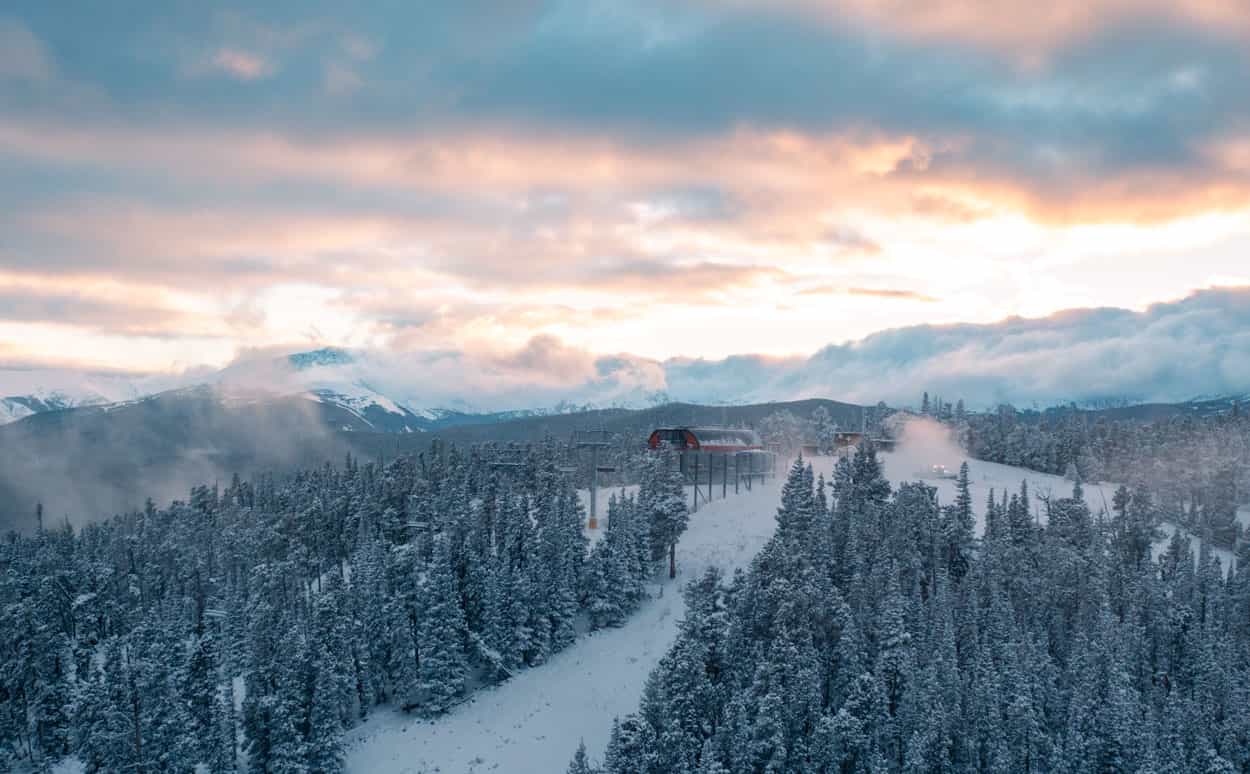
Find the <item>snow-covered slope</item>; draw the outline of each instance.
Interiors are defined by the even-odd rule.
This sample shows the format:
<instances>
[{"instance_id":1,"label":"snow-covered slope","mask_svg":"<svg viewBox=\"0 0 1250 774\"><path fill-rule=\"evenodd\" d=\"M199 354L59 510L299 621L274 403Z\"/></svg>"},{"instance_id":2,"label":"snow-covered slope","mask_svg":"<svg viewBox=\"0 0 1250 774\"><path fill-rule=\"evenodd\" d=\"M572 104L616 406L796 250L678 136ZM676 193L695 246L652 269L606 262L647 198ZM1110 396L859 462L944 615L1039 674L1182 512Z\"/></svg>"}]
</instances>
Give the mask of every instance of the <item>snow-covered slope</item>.
<instances>
[{"instance_id":1,"label":"snow-covered slope","mask_svg":"<svg viewBox=\"0 0 1250 774\"><path fill-rule=\"evenodd\" d=\"M325 348L317 350L292 354L284 357L251 359L238 362L212 375L209 382L222 388L264 391L279 395L304 394L317 401L343 409L360 420L366 428L386 432L420 432L429 428L432 418L424 413L415 411L377 390L369 382L369 361L356 353L338 348Z\"/></svg>"},{"instance_id":2,"label":"snow-covered slope","mask_svg":"<svg viewBox=\"0 0 1250 774\"><path fill-rule=\"evenodd\" d=\"M969 464L977 533L983 534L988 493L993 489L1001 499L1003 492L1014 493L1019 491L1022 482L1027 482L1033 499L1032 507L1040 522L1045 523L1045 515L1036 497L1070 497L1073 490L1073 483L1060 477L1015 467L976 460L968 460ZM907 453L898 455L882 454L887 477L894 482L919 479L915 453ZM1114 493L1119 484L1101 482L1083 484L1084 498L1093 515L1110 511ZM956 481L947 479L925 479L924 483L937 488L939 500L943 505L954 501ZM1160 527L1159 536L1152 547L1152 558L1157 557L1165 549L1176 528L1174 524L1165 522ZM1232 570L1236 557L1231 550L1215 547L1213 552L1226 571ZM1202 544L1200 537L1190 535L1195 560ZM946 464L952 471L957 469L961 458L952 462L937 459L934 464Z\"/></svg>"},{"instance_id":3,"label":"snow-covered slope","mask_svg":"<svg viewBox=\"0 0 1250 774\"><path fill-rule=\"evenodd\" d=\"M679 587L714 564L728 571L746 566L772 533L780 488L775 482L751 492L712 502L694 514L677 550L678 576L676 583L662 582L652 599L621 628L604 630L585 636L542 666L527 670L497 687L482 691L444 717L428 722L381 708L368 722L349 732L347 771L363 773L472 772L563 772L579 739L584 739L593 756L599 757L606 745L612 718L636 710L645 678L669 647L684 609Z\"/></svg>"},{"instance_id":4,"label":"snow-covered slope","mask_svg":"<svg viewBox=\"0 0 1250 774\"><path fill-rule=\"evenodd\" d=\"M368 721L348 733L347 771L386 774L517 772L563 772L579 740L584 741L593 760L602 758L613 718L636 710L646 678L670 645L685 607L678 587L714 565L728 572L747 565L772 533L780 486L776 481L751 492L712 502L695 513L678 549L679 576L676 583L665 581L654 587L655 596L622 627L589 634L542 666L521 672L511 680L477 695L442 718L426 721L381 708ZM1033 494L1068 496L1073 484L1059 477L998 464L968 460L978 533L984 530L984 509L989 490L1016 492L1025 480ZM881 454L886 475L895 484L918 479L919 461L942 455L941 451L913 447L896 454ZM1108 484L1086 484L1085 500L1096 514L1109 505L1115 486ZM950 503L956 494L954 481L930 479L942 503ZM814 458L813 467L830 479L834 459ZM931 461L957 468L963 457L957 450L945 458ZM1166 524L1156 550L1164 546L1173 528ZM1228 551L1216 550L1227 568L1232 557Z\"/></svg>"},{"instance_id":5,"label":"snow-covered slope","mask_svg":"<svg viewBox=\"0 0 1250 774\"><path fill-rule=\"evenodd\" d=\"M41 368L37 369L0 368L0 424L16 421L32 414L132 400L177 386L180 379L172 376L149 376L77 371L68 369Z\"/></svg>"},{"instance_id":6,"label":"snow-covered slope","mask_svg":"<svg viewBox=\"0 0 1250 774\"><path fill-rule=\"evenodd\" d=\"M780 485L775 481L750 492L715 501L695 512L678 548L678 581L656 586L657 595L622 627L590 634L540 667L521 672L512 680L480 693L441 719L424 721L389 710L378 711L367 723L349 732L348 771L400 774L482 772L563 771L579 740L584 740L593 758L602 756L613 718L636 710L646 677L668 648L684 610L679 587L714 564L729 573L748 564L773 532ZM984 499L989 489L1017 491L1023 478L1035 492L1060 491L1063 480L1015 468L973 461L971 466L979 520L983 521ZM915 479L915 460L912 454L882 455L887 475L895 482ZM831 478L833 458L815 458L815 469ZM943 498L953 497L953 482L931 480ZM1102 489L1090 486L1087 495L1096 505Z\"/></svg>"}]
</instances>

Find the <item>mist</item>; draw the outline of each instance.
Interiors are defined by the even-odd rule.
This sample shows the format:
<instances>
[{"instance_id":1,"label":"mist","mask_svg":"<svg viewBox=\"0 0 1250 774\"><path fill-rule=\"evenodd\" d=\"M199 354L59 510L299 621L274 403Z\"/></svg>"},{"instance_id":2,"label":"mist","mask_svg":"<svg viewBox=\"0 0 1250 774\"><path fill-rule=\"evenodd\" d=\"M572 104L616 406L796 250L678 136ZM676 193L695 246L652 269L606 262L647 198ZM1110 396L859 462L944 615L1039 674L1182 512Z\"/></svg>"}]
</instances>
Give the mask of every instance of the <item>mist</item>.
<instances>
[{"instance_id":1,"label":"mist","mask_svg":"<svg viewBox=\"0 0 1250 774\"><path fill-rule=\"evenodd\" d=\"M933 465L943 465L952 473L957 473L960 465L969 457L955 440L951 429L929 418L898 413L886 421L897 439L894 452L884 456L888 474L895 481L913 480L927 474Z\"/></svg>"},{"instance_id":2,"label":"mist","mask_svg":"<svg viewBox=\"0 0 1250 774\"><path fill-rule=\"evenodd\" d=\"M9 451L0 462L0 530L33 528L36 503L43 503L45 526L68 522L76 527L121 512L142 508L146 498L164 506L174 499L186 500L193 485L227 485L235 472L245 478L262 472L281 472L331 461L339 462L351 447L333 428L320 404L297 396L276 400L230 400L207 388L167 394L110 409L84 409L37 416L0 428L0 447Z\"/></svg>"}]
</instances>

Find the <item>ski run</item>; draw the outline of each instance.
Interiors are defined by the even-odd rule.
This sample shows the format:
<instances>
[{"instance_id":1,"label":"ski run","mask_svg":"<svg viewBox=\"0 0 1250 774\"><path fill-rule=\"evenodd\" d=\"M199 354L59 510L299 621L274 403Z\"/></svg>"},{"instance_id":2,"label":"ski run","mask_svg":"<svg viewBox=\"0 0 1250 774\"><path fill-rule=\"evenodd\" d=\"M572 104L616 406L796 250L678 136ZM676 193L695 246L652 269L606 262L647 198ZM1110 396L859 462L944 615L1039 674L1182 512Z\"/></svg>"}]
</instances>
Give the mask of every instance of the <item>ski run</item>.
<instances>
[{"instance_id":1,"label":"ski run","mask_svg":"<svg viewBox=\"0 0 1250 774\"><path fill-rule=\"evenodd\" d=\"M683 613L682 585L716 565L730 575L736 568L745 568L772 534L784 469L778 478L747 492L701 505L677 547L677 580L656 582L651 599L620 628L599 630L584 636L541 666L522 671L500 685L474 692L467 701L431 722L380 707L366 722L347 732L347 771L358 774L455 774L563 772L581 739L593 759L601 758L614 719L637 709L646 678L671 644ZM984 509L989 490L1017 492L1024 480L1034 494L1069 496L1073 484L1063 478L998 464L968 459L979 532L984 529ZM880 455L892 484L918 479L927 464L943 464L956 471L961 461L947 449L906 451ZM1114 484L1085 484L1085 497L1093 513L1101 513L1112 498ZM954 480L926 479L938 492L939 502L950 503L955 493ZM812 459L814 469L828 480L835 460L825 457ZM1220 556L1226 567L1230 557Z\"/></svg>"}]
</instances>

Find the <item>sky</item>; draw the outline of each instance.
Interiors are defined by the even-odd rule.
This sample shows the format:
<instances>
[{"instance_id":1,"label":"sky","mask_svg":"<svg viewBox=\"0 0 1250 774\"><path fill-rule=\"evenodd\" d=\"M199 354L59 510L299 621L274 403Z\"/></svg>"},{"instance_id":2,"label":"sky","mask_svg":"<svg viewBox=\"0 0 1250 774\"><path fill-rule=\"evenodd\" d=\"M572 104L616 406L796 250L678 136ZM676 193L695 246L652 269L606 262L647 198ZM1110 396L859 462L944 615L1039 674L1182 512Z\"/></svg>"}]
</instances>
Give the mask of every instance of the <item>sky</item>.
<instances>
[{"instance_id":1,"label":"sky","mask_svg":"<svg viewBox=\"0 0 1250 774\"><path fill-rule=\"evenodd\" d=\"M0 7L0 364L157 371L224 365L250 353L341 346L394 354L458 353L496 363L562 350L660 361L751 353L778 359L853 351L852 343L890 329L1050 316L1068 308L1120 307L1150 319L1152 303L1182 304L1204 288L1250 286L1250 6L1242 0L1009 0L918 3L905 0L673 0L417 3L96 3L77 6L13 0Z\"/></svg>"}]
</instances>

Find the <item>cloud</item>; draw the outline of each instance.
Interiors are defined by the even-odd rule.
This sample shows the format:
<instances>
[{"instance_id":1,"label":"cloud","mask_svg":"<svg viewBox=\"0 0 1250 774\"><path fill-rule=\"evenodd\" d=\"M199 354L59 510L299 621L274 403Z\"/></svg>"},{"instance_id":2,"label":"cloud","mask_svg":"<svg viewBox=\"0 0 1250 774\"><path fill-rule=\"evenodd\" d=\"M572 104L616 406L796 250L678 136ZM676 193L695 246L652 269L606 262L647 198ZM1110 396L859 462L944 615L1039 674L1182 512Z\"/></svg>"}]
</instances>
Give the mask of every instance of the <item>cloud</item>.
<instances>
[{"instance_id":1,"label":"cloud","mask_svg":"<svg viewBox=\"0 0 1250 774\"><path fill-rule=\"evenodd\" d=\"M1016 309L1039 315L1063 304L1141 304L1233 273L1243 252L1226 244L1250 211L1250 57L1240 0L1095 0L1026 8L1018 1L915 4L892 0L844 0L835 4L596 0L590 3L469 3L351 8L322 3L241 7L167 4L82 8L69 23L49 4L30 4L0 26L0 190L1 270L45 280L122 281L136 300L155 290L194 307L197 320L168 320L168 332L207 323L222 335L216 354L246 343L297 344L312 336L347 345L458 349L489 339L513 348L546 333L588 350L724 355L731 347L793 353L826 340L919 321L989 320ZM1194 271L1182 286L1160 278L1133 288L1141 264L1167 249ZM202 357L202 341L187 341L177 359ZM134 302L153 337L162 323ZM1190 236L1176 244L1163 238L1179 223ZM3 331L20 341L37 320ZM1101 285L1081 287L1081 274L1101 273ZM69 306L46 305L48 313L74 317ZM1134 275L1134 283L1107 277L1114 268Z\"/></svg>"},{"instance_id":2,"label":"cloud","mask_svg":"<svg viewBox=\"0 0 1250 774\"><path fill-rule=\"evenodd\" d=\"M82 293L34 292L0 287L0 321L42 322L52 320L60 324L81 327L85 329L132 335L182 336L194 335L196 327L191 316L180 311L131 301L123 302L91 297Z\"/></svg>"},{"instance_id":3,"label":"cloud","mask_svg":"<svg viewBox=\"0 0 1250 774\"><path fill-rule=\"evenodd\" d=\"M554 384L576 384L597 376L594 359L589 353L565 346L556 336L541 335L533 338L522 348L514 352L493 356L489 361L503 371L520 374L532 380L538 375Z\"/></svg>"},{"instance_id":4,"label":"cloud","mask_svg":"<svg viewBox=\"0 0 1250 774\"><path fill-rule=\"evenodd\" d=\"M1053 0L1043 5L1017 0L973 0L969 2L917 3L906 0L842 0L832 3L809 0L789 0L785 5L807 16L831 20L850 14L874 26L903 30L906 34L922 39L952 40L1037 56L1074 39L1087 37L1107 27L1145 19L1202 27L1250 36L1250 10L1240 0Z\"/></svg>"},{"instance_id":5,"label":"cloud","mask_svg":"<svg viewBox=\"0 0 1250 774\"><path fill-rule=\"evenodd\" d=\"M799 290L797 295L810 296L843 295L873 299L918 301L928 303L938 303L940 299L920 292L906 289L886 288L842 287L831 285L820 285Z\"/></svg>"},{"instance_id":6,"label":"cloud","mask_svg":"<svg viewBox=\"0 0 1250 774\"><path fill-rule=\"evenodd\" d=\"M926 302L931 303L940 300L934 297L915 291L900 289L876 288L864 288L852 287L847 290L848 295L875 298L909 300Z\"/></svg>"},{"instance_id":7,"label":"cloud","mask_svg":"<svg viewBox=\"0 0 1250 774\"><path fill-rule=\"evenodd\" d=\"M43 43L23 24L13 19L0 18L0 81L9 80L32 82L48 82L55 76L55 68L51 57Z\"/></svg>"},{"instance_id":8,"label":"cloud","mask_svg":"<svg viewBox=\"0 0 1250 774\"><path fill-rule=\"evenodd\" d=\"M611 291L615 290L646 291L655 301L695 303L739 287L749 287L772 281L786 281L789 277L785 271L776 267L759 265L738 265L712 261L688 262L675 262L645 259L634 259L597 266L587 266L582 271L583 276L578 285L584 287L596 287Z\"/></svg>"},{"instance_id":9,"label":"cloud","mask_svg":"<svg viewBox=\"0 0 1250 774\"><path fill-rule=\"evenodd\" d=\"M953 400L960 397L979 407L1008 401L1021 405L1114 398L1168 401L1184 400L1203 394L1250 394L1250 287L1204 290L1176 302L1158 303L1141 312L1110 308L1070 310L1039 319L1014 318L988 325L919 326L880 332L850 344L829 346L799 366L786 369L766 388L786 397L829 395L867 401L879 399L912 404L919 389Z\"/></svg>"},{"instance_id":10,"label":"cloud","mask_svg":"<svg viewBox=\"0 0 1250 774\"><path fill-rule=\"evenodd\" d=\"M761 402L817 397L908 406L924 391L984 409L1006 401L1022 406L1116 398L1144 401L1181 401L1201 395L1250 394L1250 287L1210 289L1138 311L1113 308L1074 309L1040 318L1010 318L993 324L921 325L883 331L849 343L828 346L810 357L735 356L722 359L675 358L664 361L627 354L598 354L544 334L516 346L482 343L461 349L356 350L350 365L311 376L329 385L364 384L411 407L481 411L544 408L561 403L638 406L661 400L704 402ZM238 386L292 391L309 387L307 373L297 378L281 354L292 350L288 346L246 352L217 379ZM206 378L201 372L153 376L154 384L190 383ZM0 394L21 394L22 384L8 384L0 378ZM0 336L0 353L15 363L14 354ZM12 372L30 383L39 379ZM69 370L60 379L72 383Z\"/></svg>"},{"instance_id":11,"label":"cloud","mask_svg":"<svg viewBox=\"0 0 1250 774\"><path fill-rule=\"evenodd\" d=\"M366 385L413 408L446 408L470 411L491 411L544 408L559 404L632 405L649 402L664 385L664 369L658 362L628 355L597 355L547 336L537 336L517 348L490 347L471 350L427 350L408 352L354 350L350 363L296 372L284 358L269 357L269 351L249 352L222 371L218 381L230 386L281 391L314 388L343 389L344 384Z\"/></svg>"},{"instance_id":12,"label":"cloud","mask_svg":"<svg viewBox=\"0 0 1250 774\"><path fill-rule=\"evenodd\" d=\"M1175 302L1155 304L1141 313L1120 309L1077 309L1041 318L1017 318L986 325L918 326L886 331L849 344L830 346L808 359L774 359L746 356L717 361L674 360L663 363L664 384L651 386L678 400L772 400L825 397L872 402L883 399L896 404L911 404L924 389L950 399L963 398L973 406L988 407L1004 401L1024 405L1113 398L1178 401L1201 395L1250 394L1250 287L1206 290Z\"/></svg>"},{"instance_id":13,"label":"cloud","mask_svg":"<svg viewBox=\"0 0 1250 774\"><path fill-rule=\"evenodd\" d=\"M264 57L258 54L234 48L221 48L215 52L208 64L213 68L239 80L250 81L266 77L272 74L275 69L274 65Z\"/></svg>"},{"instance_id":14,"label":"cloud","mask_svg":"<svg viewBox=\"0 0 1250 774\"><path fill-rule=\"evenodd\" d=\"M1202 395L1250 394L1250 287L1207 289L1177 301L1155 304L1141 312L1112 308L1075 309L1040 318L1014 318L983 325L913 326L884 331L847 344L831 345L808 357L735 356L718 360L676 358L662 361L625 354L598 355L550 336L537 336L515 349L493 347L461 350L359 351L346 372L335 372L335 380L356 380L417 408L446 407L478 411L542 408L560 403L639 406L662 400L701 402L764 402L815 397L910 406L924 390L952 401L962 398L973 408L990 408L1004 401L1023 406L1117 398L1145 401L1182 401ZM269 369L274 361L267 357L250 359ZM259 383L283 385L269 372Z\"/></svg>"},{"instance_id":15,"label":"cloud","mask_svg":"<svg viewBox=\"0 0 1250 774\"><path fill-rule=\"evenodd\" d=\"M328 93L336 95L348 94L361 88L363 81L360 75L349 65L335 61L326 63L324 80L325 88Z\"/></svg>"},{"instance_id":16,"label":"cloud","mask_svg":"<svg viewBox=\"0 0 1250 774\"><path fill-rule=\"evenodd\" d=\"M846 0L824 25L772 3L521 4L483 26L472 4L460 4L413 19L373 13L338 19L333 9L289 17L277 8L265 20L230 14L197 35L195 18L159 18L208 50L236 77L259 79L283 60L283 74L241 94L203 84L145 80L113 60L79 77L110 93L110 107L91 109L90 134L104 152L117 143L108 126L160 157L162 172L252 176L280 168L291 177L327 176L350 183L424 179L450 173L465 187L498 183L501 176L576 179L588 187L609 178L636 177L657 156L672 164L700 145L731 162L734 135L802 137L815 153L794 154L789 168L764 170L774 189L806 176L814 181L825 164L803 167L829 137L909 143L914 152L880 169L909 188L930 186L980 192L982 201L1006 200L1038 217L1104 218L1143 198L1155 219L1246 197L1246 180L1209 149L1229 132L1246 137L1250 111L1244 88L1250 68L1241 23L1247 14L1239 0L1205 0L1166 6L1161 2L1061 2L1053 15L1012 2L915 5L883 0ZM1077 28L1095 18L1088 34L1061 35L1043 66L1021 69L947 31L977 27L1032 32L1051 20ZM547 138L541 153L520 154L501 138ZM384 45L387 35L407 21L417 39L404 46ZM144 154L115 150L107 163L144 166ZM85 117L62 109L49 141ZM1079 210L1063 204L1087 188ZM121 19L145 29L155 20ZM909 23L934 33L909 35ZM48 119L48 113L33 110L20 115Z\"/></svg>"}]
</instances>

